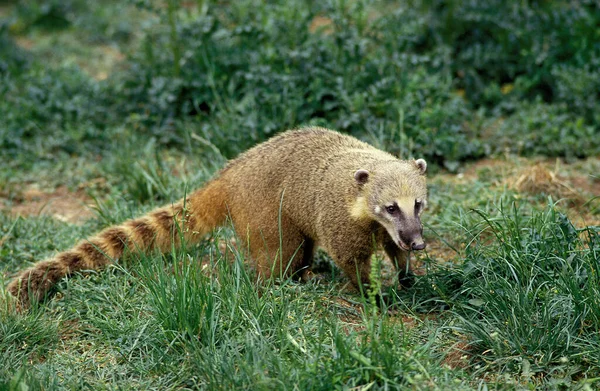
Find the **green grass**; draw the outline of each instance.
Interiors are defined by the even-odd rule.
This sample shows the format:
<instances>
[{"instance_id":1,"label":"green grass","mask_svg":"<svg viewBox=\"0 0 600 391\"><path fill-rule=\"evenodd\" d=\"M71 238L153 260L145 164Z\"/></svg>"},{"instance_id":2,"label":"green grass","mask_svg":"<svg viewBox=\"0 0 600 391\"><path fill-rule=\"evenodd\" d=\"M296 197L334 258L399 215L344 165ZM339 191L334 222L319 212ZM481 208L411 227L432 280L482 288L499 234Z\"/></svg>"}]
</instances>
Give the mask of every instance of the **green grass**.
<instances>
[{"instance_id":1,"label":"green grass","mask_svg":"<svg viewBox=\"0 0 600 391\"><path fill-rule=\"evenodd\" d=\"M0 281L4 287L13 273L69 247L102 228L171 202L205 183L232 156L284 129L309 124L334 127L401 156L426 157L430 165L430 205L423 218L429 249L416 257L421 271L413 288L398 290L387 287L385 262L381 281L392 302L383 312L374 306L374 291L361 295L346 287L348 281L322 252L317 257L321 278L303 285L290 280L258 283L250 262L233 244L231 229L224 227L198 246L184 245L167 253L129 257L103 271L75 275L59 284L49 299L25 313L14 313L0 292L0 389L441 389L593 389L600 386L599 226L598 158L578 159L598 155L598 98L596 92L598 55L593 21L597 19L591 4L544 3L542 7L500 2L456 2L447 7L436 1L384 2L379 1L275 2L268 6L257 1L219 2L102 2L33 0L0 5L0 254ZM16 210L36 201L25 197L31 188L50 193L61 185L84 194L93 205L94 216L80 225ZM562 159L558 175L578 192L584 202L559 201L551 191L519 192L512 184L524 167L558 157ZM497 159L476 169L467 162L483 157ZM318 31L309 26L321 17L325 24ZM494 24L498 14L514 17Z\"/></svg>"},{"instance_id":2,"label":"green grass","mask_svg":"<svg viewBox=\"0 0 600 391\"><path fill-rule=\"evenodd\" d=\"M480 203L481 187L494 188L479 179L467 191L449 182L444 183L458 196L443 212L435 209L446 199L432 193L433 210L427 237L435 239L434 230L459 251L454 264L426 258L427 274L418 278L414 288L395 292L396 305L392 312L374 311L370 300L342 287L348 280L326 273L321 281L305 284L286 281L257 285L251 268L241 254L231 246L224 252L212 243L172 250L169 254L127 258L124 263L102 271L74 277L59 284L53 297L28 313L17 314L3 307L0 373L6 385L25 384L51 389L74 388L178 388L329 389L361 386L427 389L473 389L482 384L515 386L566 387L594 385L600 373L597 354L599 317L597 276L600 238L597 227L575 228L553 203L540 211L526 204L517 210L513 193L495 190L499 203ZM7 238L2 250L4 271L14 271L57 250L65 248L107 223L101 214L81 227L56 222L49 218L18 218L3 216L0 233ZM142 207L113 194L107 196L113 205L102 213L123 218L142 213L159 200ZM459 367L447 366L446 356L453 345L465 350L466 358ZM232 234L226 228L215 233L213 237L227 242ZM474 203L487 212L474 212L464 208ZM433 189L442 190L439 180L433 182Z\"/></svg>"},{"instance_id":3,"label":"green grass","mask_svg":"<svg viewBox=\"0 0 600 391\"><path fill-rule=\"evenodd\" d=\"M596 227L576 228L551 205L546 210L526 217L514 206L496 219L485 216L485 226L492 232L495 246L474 246L467 254L465 262L465 292L472 297L466 310L464 330L473 336L475 343L482 352L486 351L486 358L496 365L514 369L529 362L528 376L550 372L563 375L567 381L580 376L596 378L599 374L596 365L600 314L598 305L599 289L597 270L600 265L600 230Z\"/></svg>"}]
</instances>

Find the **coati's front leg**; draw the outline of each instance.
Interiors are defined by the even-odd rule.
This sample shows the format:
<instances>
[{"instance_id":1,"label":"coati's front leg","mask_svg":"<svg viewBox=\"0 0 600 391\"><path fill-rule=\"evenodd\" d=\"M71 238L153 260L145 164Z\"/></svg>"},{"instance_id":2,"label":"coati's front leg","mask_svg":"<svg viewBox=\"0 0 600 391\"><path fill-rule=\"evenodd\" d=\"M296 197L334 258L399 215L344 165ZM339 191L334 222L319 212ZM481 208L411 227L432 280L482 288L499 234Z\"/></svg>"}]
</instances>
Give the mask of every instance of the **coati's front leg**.
<instances>
[{"instance_id":1,"label":"coati's front leg","mask_svg":"<svg viewBox=\"0 0 600 391\"><path fill-rule=\"evenodd\" d=\"M333 259L335 263L345 274L359 291L364 291L370 285L371 261L371 257L374 247L371 238L366 236L364 237L358 234L352 233L340 233L329 240L331 241L323 244L327 252Z\"/></svg>"},{"instance_id":2,"label":"coati's front leg","mask_svg":"<svg viewBox=\"0 0 600 391\"><path fill-rule=\"evenodd\" d=\"M296 254L298 255L297 261L292 264L292 273L298 276L301 281L306 282L310 281L314 276L312 269L313 262L314 258L315 248L315 243L313 239L305 236L303 240L302 245L300 249L300 254Z\"/></svg>"},{"instance_id":3,"label":"coati's front leg","mask_svg":"<svg viewBox=\"0 0 600 391\"><path fill-rule=\"evenodd\" d=\"M366 292L365 290L370 286L371 282L370 276L371 270L371 263L370 254L361 254L355 256L345 257L343 258L334 256L333 258L336 265L342 269L345 274L351 281L354 287L361 292Z\"/></svg>"},{"instance_id":4,"label":"coati's front leg","mask_svg":"<svg viewBox=\"0 0 600 391\"><path fill-rule=\"evenodd\" d=\"M251 257L256 263L259 277L266 280L272 276L278 278L294 277L304 281L309 280L310 269L312 265L314 250L314 241L306 236L286 217L282 216L280 220L281 229L272 226L256 227L248 225L247 232ZM239 237L244 232L238 232Z\"/></svg>"},{"instance_id":5,"label":"coati's front leg","mask_svg":"<svg viewBox=\"0 0 600 391\"><path fill-rule=\"evenodd\" d=\"M383 243L384 250L396 268L399 284L406 288L411 287L414 283L414 274L412 271L410 264L410 253L401 249L390 239L386 239Z\"/></svg>"},{"instance_id":6,"label":"coati's front leg","mask_svg":"<svg viewBox=\"0 0 600 391\"><path fill-rule=\"evenodd\" d=\"M349 258L340 258L335 256L333 257L335 262L344 272L350 279L355 288L366 297L370 294L369 290L371 286L371 265L372 247L369 246L364 248L364 250L355 252L354 255ZM389 296L380 291L375 293L375 298L377 305L381 308L387 308L390 304Z\"/></svg>"}]
</instances>

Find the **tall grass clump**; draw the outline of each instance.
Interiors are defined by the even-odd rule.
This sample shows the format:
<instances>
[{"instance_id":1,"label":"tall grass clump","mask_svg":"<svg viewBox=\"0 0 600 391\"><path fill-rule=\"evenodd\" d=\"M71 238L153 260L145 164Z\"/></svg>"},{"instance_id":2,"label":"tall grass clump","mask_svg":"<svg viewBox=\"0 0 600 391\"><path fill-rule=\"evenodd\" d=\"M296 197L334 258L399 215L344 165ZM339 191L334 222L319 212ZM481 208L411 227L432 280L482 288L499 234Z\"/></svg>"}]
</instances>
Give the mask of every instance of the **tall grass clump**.
<instances>
[{"instance_id":1,"label":"tall grass clump","mask_svg":"<svg viewBox=\"0 0 600 391\"><path fill-rule=\"evenodd\" d=\"M558 211L555 204L551 203L545 210L527 216L522 214L517 206L501 210L498 217L483 215L481 225L485 228L474 243L467 248L464 268L463 289L468 298L459 309L464 320L462 330L471 337L480 357L485 363L511 372L520 371L528 377L532 376L575 379L599 377L600 373L597 365L600 324L600 232L600 227L576 228L567 217Z\"/></svg>"},{"instance_id":2,"label":"tall grass clump","mask_svg":"<svg viewBox=\"0 0 600 391\"><path fill-rule=\"evenodd\" d=\"M162 256L157 263L156 259L149 258L142 261L140 276L150 295L150 302L154 314L159 321L166 333L168 338L182 338L182 342L187 342L191 339L198 339L201 344L214 345L218 342L219 324L219 317L222 311L221 284L217 279L211 277L211 271L203 270L212 265L202 263L184 252L180 253L174 250L171 254L172 263L168 263ZM236 290L227 297L237 299L248 298L257 294L256 290L241 293ZM236 268L238 272L224 275L223 277L233 275L241 279L239 264L223 266L223 268ZM234 285L235 289L249 286L238 281ZM214 254L208 253L208 257L213 258Z\"/></svg>"}]
</instances>

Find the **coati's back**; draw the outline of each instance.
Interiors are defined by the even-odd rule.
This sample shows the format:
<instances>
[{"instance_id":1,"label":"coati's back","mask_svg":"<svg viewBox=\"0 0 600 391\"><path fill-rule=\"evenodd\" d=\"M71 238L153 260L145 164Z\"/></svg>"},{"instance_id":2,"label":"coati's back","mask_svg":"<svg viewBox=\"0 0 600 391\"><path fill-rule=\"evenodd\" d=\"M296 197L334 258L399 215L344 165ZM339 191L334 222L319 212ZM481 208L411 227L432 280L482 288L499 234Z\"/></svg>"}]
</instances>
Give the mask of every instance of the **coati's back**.
<instances>
[{"instance_id":1,"label":"coati's back","mask_svg":"<svg viewBox=\"0 0 600 391\"><path fill-rule=\"evenodd\" d=\"M231 201L231 213L235 216L237 212L245 214L245 210L253 214L253 225L257 225L263 215L260 211L277 209L291 218L299 225L308 236L316 237L315 227L318 223L322 214L328 212L322 208L324 199L333 197L340 201L349 202L354 192L355 186L353 174L358 168L365 167L374 161L396 161L395 157L355 138L322 128L315 127L285 132L247 151L228 164L221 174L228 185ZM260 225L274 224L272 221L263 221Z\"/></svg>"}]
</instances>

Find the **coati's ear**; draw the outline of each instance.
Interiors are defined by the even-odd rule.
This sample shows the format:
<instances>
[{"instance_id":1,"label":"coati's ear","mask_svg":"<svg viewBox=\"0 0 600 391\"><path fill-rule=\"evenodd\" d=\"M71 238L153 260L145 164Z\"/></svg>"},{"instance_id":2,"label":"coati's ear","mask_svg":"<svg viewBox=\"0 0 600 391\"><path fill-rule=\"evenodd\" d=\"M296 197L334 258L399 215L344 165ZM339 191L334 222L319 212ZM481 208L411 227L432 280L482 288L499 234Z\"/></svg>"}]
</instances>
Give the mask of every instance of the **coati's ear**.
<instances>
[{"instance_id":1,"label":"coati's ear","mask_svg":"<svg viewBox=\"0 0 600 391\"><path fill-rule=\"evenodd\" d=\"M362 185L368 182L369 174L369 172L367 170L363 169L359 169L354 173L354 177L356 181L359 185Z\"/></svg>"},{"instance_id":2,"label":"coati's ear","mask_svg":"<svg viewBox=\"0 0 600 391\"><path fill-rule=\"evenodd\" d=\"M427 165L426 161L423 159L418 159L414 161L421 175L423 175L426 173Z\"/></svg>"}]
</instances>

